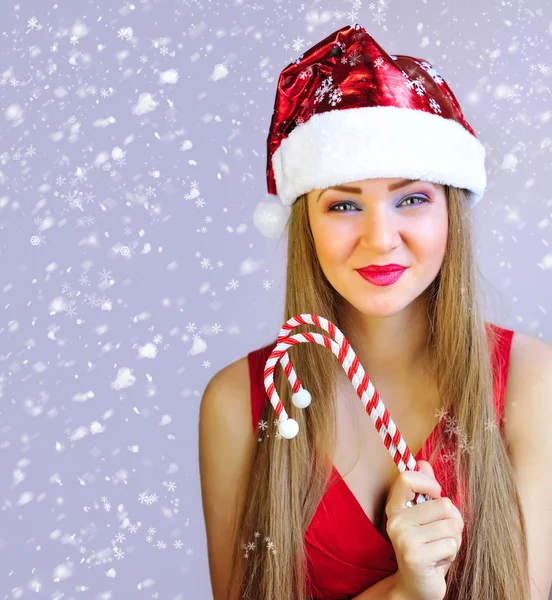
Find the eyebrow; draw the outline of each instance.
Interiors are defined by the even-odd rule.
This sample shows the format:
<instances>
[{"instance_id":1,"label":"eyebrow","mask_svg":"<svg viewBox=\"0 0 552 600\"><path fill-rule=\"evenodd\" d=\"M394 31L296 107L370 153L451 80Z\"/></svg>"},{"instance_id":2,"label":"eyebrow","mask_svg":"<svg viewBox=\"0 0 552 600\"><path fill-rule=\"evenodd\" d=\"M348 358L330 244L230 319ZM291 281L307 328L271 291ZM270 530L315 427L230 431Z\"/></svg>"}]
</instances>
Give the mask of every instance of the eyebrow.
<instances>
[{"instance_id":1,"label":"eyebrow","mask_svg":"<svg viewBox=\"0 0 552 600\"><path fill-rule=\"evenodd\" d=\"M318 202L322 194L326 191L332 189L345 192L352 193L362 193L362 189L359 187L341 185L327 188L321 191L318 197L317 202ZM408 185L418 180L403 179L398 182L390 184L388 187L388 191L393 191L400 188Z\"/></svg>"}]
</instances>

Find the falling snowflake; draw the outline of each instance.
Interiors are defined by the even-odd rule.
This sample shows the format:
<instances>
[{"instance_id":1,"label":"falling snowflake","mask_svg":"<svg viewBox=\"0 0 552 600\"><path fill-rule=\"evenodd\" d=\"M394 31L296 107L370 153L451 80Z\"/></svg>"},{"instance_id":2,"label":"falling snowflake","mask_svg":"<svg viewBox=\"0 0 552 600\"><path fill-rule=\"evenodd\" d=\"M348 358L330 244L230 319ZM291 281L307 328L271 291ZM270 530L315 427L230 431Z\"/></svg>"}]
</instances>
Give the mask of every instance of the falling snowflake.
<instances>
[{"instance_id":1,"label":"falling snowflake","mask_svg":"<svg viewBox=\"0 0 552 600\"><path fill-rule=\"evenodd\" d=\"M36 246L40 246L45 243L45 237L41 234L37 234L39 235L33 235L30 240L31 245Z\"/></svg>"},{"instance_id":2,"label":"falling snowflake","mask_svg":"<svg viewBox=\"0 0 552 600\"><path fill-rule=\"evenodd\" d=\"M304 41L302 38L298 37L293 40L293 48L295 52L300 52L302 49L304 45Z\"/></svg>"}]
</instances>

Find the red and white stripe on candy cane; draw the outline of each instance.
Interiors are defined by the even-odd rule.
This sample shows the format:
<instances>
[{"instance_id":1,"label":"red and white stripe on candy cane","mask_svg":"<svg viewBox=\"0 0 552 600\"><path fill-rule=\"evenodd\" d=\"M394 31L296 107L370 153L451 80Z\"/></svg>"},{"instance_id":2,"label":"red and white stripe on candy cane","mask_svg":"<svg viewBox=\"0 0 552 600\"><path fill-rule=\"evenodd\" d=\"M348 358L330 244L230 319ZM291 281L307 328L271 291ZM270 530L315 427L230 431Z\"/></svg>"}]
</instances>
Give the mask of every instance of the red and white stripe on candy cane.
<instances>
[{"instance_id":1,"label":"red and white stripe on candy cane","mask_svg":"<svg viewBox=\"0 0 552 600\"><path fill-rule=\"evenodd\" d=\"M407 470L419 471L416 461L374 387L368 377L353 349L341 331L333 323L322 317L314 314L300 314L288 320L281 328L276 345L266 363L264 371L264 385L279 422L279 434L286 439L291 439L296 436L299 430L298 422L288 416L275 388L273 376L276 364L280 361L293 391L292 402L297 408L305 408L311 404L311 395L301 384L287 353L289 347L302 343L316 343L329 349L337 358L351 382L384 443L400 472ZM314 325L327 331L335 340L319 333L303 333L288 335L297 326L306 324ZM419 504L431 498L427 495L417 493L413 503Z\"/></svg>"}]
</instances>

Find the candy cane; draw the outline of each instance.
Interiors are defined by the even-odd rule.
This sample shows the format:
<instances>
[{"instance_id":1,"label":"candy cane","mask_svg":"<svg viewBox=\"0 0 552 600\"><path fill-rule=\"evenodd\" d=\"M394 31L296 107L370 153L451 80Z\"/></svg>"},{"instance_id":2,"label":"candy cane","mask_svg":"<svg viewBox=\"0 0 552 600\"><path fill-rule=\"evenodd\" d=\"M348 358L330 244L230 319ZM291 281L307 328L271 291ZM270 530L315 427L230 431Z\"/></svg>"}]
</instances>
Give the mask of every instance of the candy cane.
<instances>
[{"instance_id":1,"label":"candy cane","mask_svg":"<svg viewBox=\"0 0 552 600\"><path fill-rule=\"evenodd\" d=\"M366 409L384 443L400 472L410 470L419 471L416 461L364 370L351 346L341 331L331 322L317 315L300 314L287 321L280 331L276 345L266 363L264 373L264 385L279 421L279 434L286 439L291 439L297 435L299 428L298 423L287 415L274 385L273 376L276 363L280 361L293 390L292 401L297 408L308 407L312 399L310 394L302 385L287 354L289 348L300 343L316 343L330 349L338 359ZM322 328L329 332L339 343L323 335L315 333L305 333L288 336L289 331L301 324L311 324ZM414 500L416 504L429 500L429 496L417 493Z\"/></svg>"}]
</instances>

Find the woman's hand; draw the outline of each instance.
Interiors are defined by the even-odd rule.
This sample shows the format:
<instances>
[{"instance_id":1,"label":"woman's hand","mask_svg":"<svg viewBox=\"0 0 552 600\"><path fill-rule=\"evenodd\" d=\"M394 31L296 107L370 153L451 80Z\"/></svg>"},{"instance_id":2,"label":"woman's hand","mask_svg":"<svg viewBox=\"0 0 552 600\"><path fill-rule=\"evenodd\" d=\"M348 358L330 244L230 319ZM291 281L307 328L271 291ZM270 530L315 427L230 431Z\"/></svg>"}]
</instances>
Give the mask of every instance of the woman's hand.
<instances>
[{"instance_id":1,"label":"woman's hand","mask_svg":"<svg viewBox=\"0 0 552 600\"><path fill-rule=\"evenodd\" d=\"M385 510L388 519L386 529L396 554L398 566L397 579L397 597L402 597L412 600L442 600L446 592L445 576L456 556L462 541L463 520L460 512L448 498L440 498L441 487L435 478L433 470L429 462L420 460L418 464L420 472L407 470L401 473L390 491ZM410 507L405 506L407 501L413 501L416 492L429 495L431 500Z\"/></svg>"}]
</instances>

